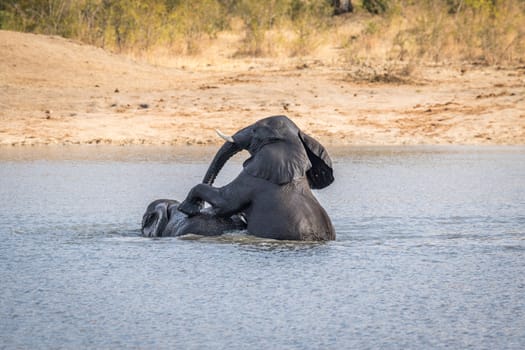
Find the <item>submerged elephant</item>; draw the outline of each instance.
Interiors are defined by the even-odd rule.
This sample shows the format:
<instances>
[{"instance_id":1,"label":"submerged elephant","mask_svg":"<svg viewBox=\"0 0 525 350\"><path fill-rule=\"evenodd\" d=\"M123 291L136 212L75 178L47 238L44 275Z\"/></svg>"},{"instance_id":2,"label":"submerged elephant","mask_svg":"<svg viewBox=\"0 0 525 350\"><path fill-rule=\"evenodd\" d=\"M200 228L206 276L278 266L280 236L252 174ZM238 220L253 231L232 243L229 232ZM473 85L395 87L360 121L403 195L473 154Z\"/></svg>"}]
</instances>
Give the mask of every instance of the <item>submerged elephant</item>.
<instances>
[{"instance_id":1,"label":"submerged elephant","mask_svg":"<svg viewBox=\"0 0 525 350\"><path fill-rule=\"evenodd\" d=\"M232 136L220 135L227 140L217 153L211 163L202 183L192 188L187 197L177 208L187 214L190 218L200 214L204 202L211 204L213 212L218 218L227 218L242 212L247 222L247 230L249 234L259 237L286 240L335 240L335 232L329 216L313 195L311 189L321 189L331 184L334 180L331 160L325 149L319 142L302 132L291 120L284 116L273 116L261 120L239 131ZM212 187L212 183L226 162L235 154L246 149L252 156L243 163L243 170L231 183L219 188Z\"/></svg>"},{"instance_id":2,"label":"submerged elephant","mask_svg":"<svg viewBox=\"0 0 525 350\"><path fill-rule=\"evenodd\" d=\"M192 233L207 236L213 236L222 234L228 231L241 230L245 229L246 225L243 221L240 215L233 215L229 217L218 217L212 213L211 208L207 208L203 210L197 215L189 217L178 210L179 202L175 200L159 199L149 204L143 217L141 231L143 236L152 237L180 236Z\"/></svg>"}]
</instances>

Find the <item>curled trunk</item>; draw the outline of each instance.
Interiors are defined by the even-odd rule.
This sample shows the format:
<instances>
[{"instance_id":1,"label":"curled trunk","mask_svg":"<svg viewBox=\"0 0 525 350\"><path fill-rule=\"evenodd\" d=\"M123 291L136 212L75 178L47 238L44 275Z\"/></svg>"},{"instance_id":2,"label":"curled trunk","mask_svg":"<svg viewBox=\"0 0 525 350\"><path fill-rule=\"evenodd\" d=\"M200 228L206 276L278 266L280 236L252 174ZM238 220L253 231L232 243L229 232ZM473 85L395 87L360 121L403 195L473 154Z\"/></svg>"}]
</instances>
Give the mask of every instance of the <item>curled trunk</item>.
<instances>
[{"instance_id":1,"label":"curled trunk","mask_svg":"<svg viewBox=\"0 0 525 350\"><path fill-rule=\"evenodd\" d=\"M234 143L230 142L225 142L221 148L219 149L211 163L203 179L204 184L212 185L216 178L219 173L225 164L231 157L237 153L242 150L239 146Z\"/></svg>"}]
</instances>

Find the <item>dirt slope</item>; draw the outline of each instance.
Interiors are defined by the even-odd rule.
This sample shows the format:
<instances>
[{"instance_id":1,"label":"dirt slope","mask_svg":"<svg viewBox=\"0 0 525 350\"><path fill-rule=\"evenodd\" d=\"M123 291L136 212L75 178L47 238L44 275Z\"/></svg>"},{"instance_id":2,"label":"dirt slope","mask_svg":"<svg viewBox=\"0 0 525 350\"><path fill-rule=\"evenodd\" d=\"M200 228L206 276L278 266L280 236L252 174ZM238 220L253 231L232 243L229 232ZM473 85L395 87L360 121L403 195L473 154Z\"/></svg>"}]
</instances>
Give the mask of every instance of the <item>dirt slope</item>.
<instances>
[{"instance_id":1,"label":"dirt slope","mask_svg":"<svg viewBox=\"0 0 525 350\"><path fill-rule=\"evenodd\" d=\"M321 57L305 61L290 60L277 63L270 60L229 60L215 56L179 59L176 68L157 67L62 38L0 31L0 145L111 143L116 144L201 144L220 143L212 131L217 128L229 133L262 117L285 113L306 131L325 143L337 145L454 144L525 144L525 67L509 68L467 67L420 67L416 81L404 84L363 82L348 78L349 67Z\"/></svg>"}]
</instances>

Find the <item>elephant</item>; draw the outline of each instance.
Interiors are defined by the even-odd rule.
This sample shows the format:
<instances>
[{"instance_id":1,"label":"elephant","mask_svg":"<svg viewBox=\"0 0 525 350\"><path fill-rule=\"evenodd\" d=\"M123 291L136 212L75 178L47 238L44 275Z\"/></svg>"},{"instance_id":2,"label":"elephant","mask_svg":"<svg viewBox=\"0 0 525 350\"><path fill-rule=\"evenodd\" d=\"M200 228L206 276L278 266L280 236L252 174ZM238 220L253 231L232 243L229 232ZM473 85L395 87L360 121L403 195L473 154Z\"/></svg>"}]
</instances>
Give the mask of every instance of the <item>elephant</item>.
<instances>
[{"instance_id":1,"label":"elephant","mask_svg":"<svg viewBox=\"0 0 525 350\"><path fill-rule=\"evenodd\" d=\"M334 15L339 15L344 13L353 12L353 6L351 0L331 0L331 4L334 9Z\"/></svg>"},{"instance_id":2,"label":"elephant","mask_svg":"<svg viewBox=\"0 0 525 350\"><path fill-rule=\"evenodd\" d=\"M211 204L214 215L225 218L241 213L247 222L247 233L258 237L283 240L327 241L335 239L335 230L327 213L314 196L311 189L322 189L334 182L332 162L326 150L318 141L301 131L294 122L285 116L279 115L262 119L230 136L218 132L226 141L216 154L209 167L202 183L193 187L177 209L192 217L200 214L204 202ZM243 150L247 150L251 156L243 164L243 170L231 183L219 188L212 186L213 181L227 161L234 155Z\"/></svg>"},{"instance_id":3,"label":"elephant","mask_svg":"<svg viewBox=\"0 0 525 350\"><path fill-rule=\"evenodd\" d=\"M229 217L217 217L211 212L211 208L207 208L203 210L197 215L189 217L178 210L179 202L175 200L163 199L158 199L149 204L143 217L141 231L143 236L148 237L182 236L191 233L206 236L213 236L220 235L228 231L234 231L246 229L246 225L240 215L233 215Z\"/></svg>"}]
</instances>

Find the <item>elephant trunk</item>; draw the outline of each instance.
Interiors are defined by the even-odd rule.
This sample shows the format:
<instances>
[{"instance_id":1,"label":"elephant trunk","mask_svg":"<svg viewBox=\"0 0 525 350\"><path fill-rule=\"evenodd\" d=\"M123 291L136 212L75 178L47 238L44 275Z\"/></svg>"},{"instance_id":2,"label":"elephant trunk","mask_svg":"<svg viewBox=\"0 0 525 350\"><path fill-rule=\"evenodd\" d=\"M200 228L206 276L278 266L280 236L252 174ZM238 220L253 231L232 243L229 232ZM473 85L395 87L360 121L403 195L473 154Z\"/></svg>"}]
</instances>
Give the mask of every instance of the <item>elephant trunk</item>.
<instances>
[{"instance_id":1,"label":"elephant trunk","mask_svg":"<svg viewBox=\"0 0 525 350\"><path fill-rule=\"evenodd\" d=\"M219 173L227 161L234 155L242 150L236 143L226 141L216 154L209 167L203 179L204 184L212 185L216 178Z\"/></svg>"}]
</instances>

